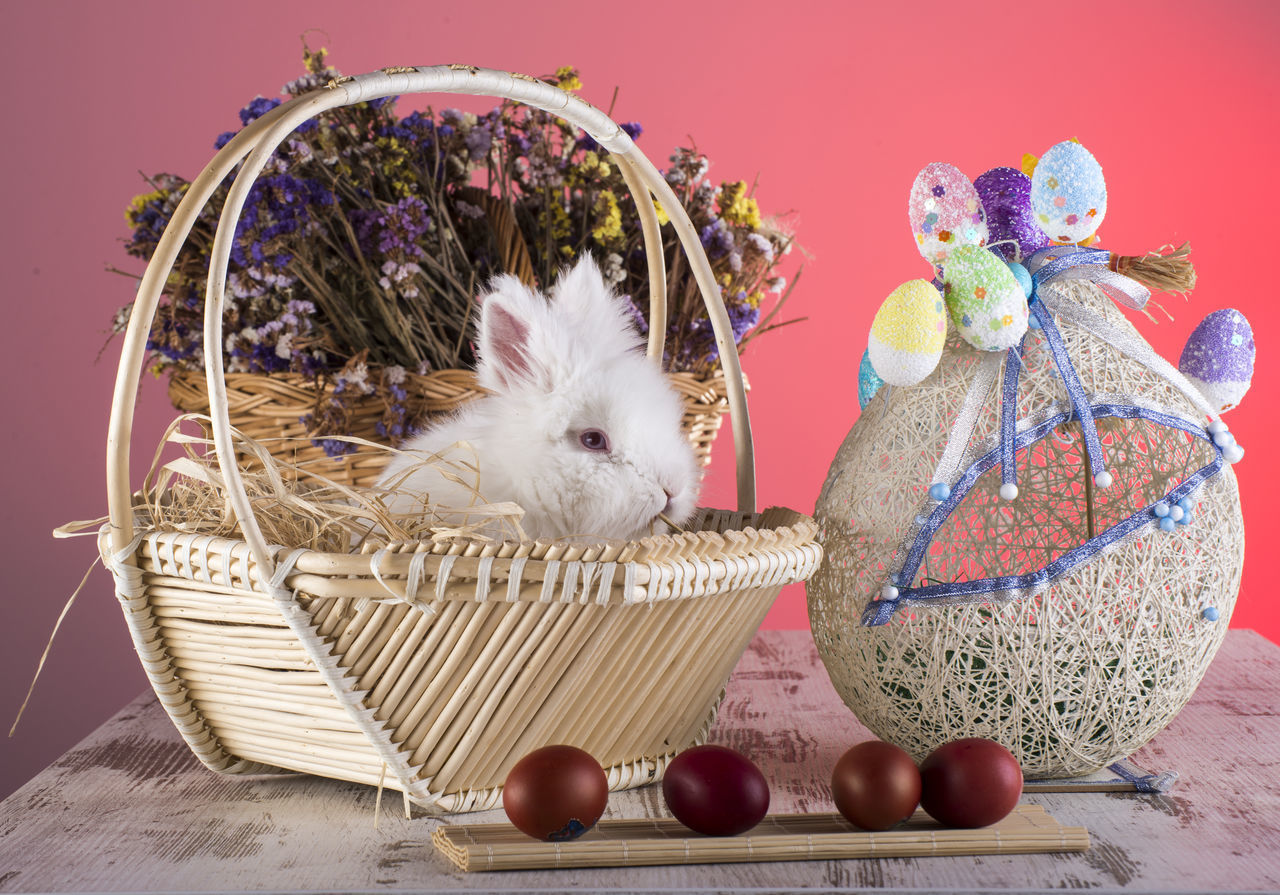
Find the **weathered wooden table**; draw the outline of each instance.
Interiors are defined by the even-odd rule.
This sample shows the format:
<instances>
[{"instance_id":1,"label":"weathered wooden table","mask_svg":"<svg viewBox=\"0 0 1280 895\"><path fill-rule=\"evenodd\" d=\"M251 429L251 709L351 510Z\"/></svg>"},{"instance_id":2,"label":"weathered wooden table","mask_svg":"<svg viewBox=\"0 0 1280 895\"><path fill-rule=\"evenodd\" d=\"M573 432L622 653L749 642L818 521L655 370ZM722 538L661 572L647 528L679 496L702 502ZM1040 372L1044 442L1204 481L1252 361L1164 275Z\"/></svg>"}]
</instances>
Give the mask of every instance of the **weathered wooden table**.
<instances>
[{"instance_id":1,"label":"weathered wooden table","mask_svg":"<svg viewBox=\"0 0 1280 895\"><path fill-rule=\"evenodd\" d=\"M458 891L807 891L900 888L918 891L1093 889L1124 891L1280 891L1280 722L1277 718L1280 648L1250 631L1232 631L1191 704L1135 759L1146 768L1177 771L1181 777L1167 795L1099 793L1024 794L1024 801L1040 804L1065 824L1087 826L1094 844L1086 853L957 858L945 857L464 874L453 870L430 846L430 833L441 821L419 813L406 820L397 794L386 795L376 830L372 788L304 777L221 777L197 765L149 693L139 698L0 805L0 891ZM832 690L807 631L759 633L733 676L712 738L755 757L771 782L774 812L831 811L826 782L835 760L846 747L869 736ZM637 817L662 813L660 786L612 795L608 816ZM502 819L500 812L464 816L467 822Z\"/></svg>"}]
</instances>

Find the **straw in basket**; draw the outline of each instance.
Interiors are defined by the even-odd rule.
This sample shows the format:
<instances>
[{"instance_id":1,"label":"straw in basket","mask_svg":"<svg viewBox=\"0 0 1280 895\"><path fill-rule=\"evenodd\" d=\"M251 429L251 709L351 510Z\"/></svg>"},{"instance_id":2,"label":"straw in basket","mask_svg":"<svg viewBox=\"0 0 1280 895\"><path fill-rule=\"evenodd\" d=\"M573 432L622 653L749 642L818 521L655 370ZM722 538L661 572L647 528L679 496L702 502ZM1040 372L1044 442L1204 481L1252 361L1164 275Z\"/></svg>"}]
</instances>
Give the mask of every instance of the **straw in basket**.
<instances>
[{"instance_id":1,"label":"straw in basket","mask_svg":"<svg viewBox=\"0 0 1280 895\"><path fill-rule=\"evenodd\" d=\"M372 486L382 472L385 452L328 457L321 445L312 443L304 419L329 399L334 386L318 384L314 378L297 373L232 373L226 375L229 418L237 430L269 446L286 464L295 465L324 459L323 474L331 480L359 486ZM686 371L668 372L667 381L684 403L683 428L702 467L710 465L712 447L728 409L727 384L720 371L705 376ZM484 394L471 370L454 368L406 374L407 417L414 420L429 420L452 412ZM210 408L204 377L193 371L175 371L170 380L168 394L174 407L185 413L209 414ZM386 407L378 396L363 396L350 401L349 434L374 440Z\"/></svg>"},{"instance_id":2,"label":"straw in basket","mask_svg":"<svg viewBox=\"0 0 1280 895\"><path fill-rule=\"evenodd\" d=\"M229 773L293 770L396 789L433 812L477 810L496 806L506 772L525 752L550 742L573 742L601 760L614 790L658 780L672 755L705 737L730 672L783 585L807 578L822 559L812 519L784 508L755 513L754 464L743 382L727 315L696 232L663 178L614 122L584 101L533 78L465 66L397 68L337 81L268 112L229 141L187 191L143 277L118 371L108 441L109 520L100 538L135 645L160 701L195 754L210 768ZM249 189L276 147L296 126L327 109L391 95L432 91L506 97L545 109L582 128L613 155L631 189L646 241L652 293L649 357L661 359L665 326L664 264L654 198L667 210L699 282L720 345L737 457L739 511L701 511L685 533L626 543L448 541L401 544L362 555L269 545L245 489L235 452L221 352L206 352L211 427L220 471L242 539L155 530L135 524L128 478L132 416L148 331L165 279L195 217L218 183L241 166L223 209L212 255L206 300L205 344L221 344L222 299L235 226Z\"/></svg>"}]
</instances>

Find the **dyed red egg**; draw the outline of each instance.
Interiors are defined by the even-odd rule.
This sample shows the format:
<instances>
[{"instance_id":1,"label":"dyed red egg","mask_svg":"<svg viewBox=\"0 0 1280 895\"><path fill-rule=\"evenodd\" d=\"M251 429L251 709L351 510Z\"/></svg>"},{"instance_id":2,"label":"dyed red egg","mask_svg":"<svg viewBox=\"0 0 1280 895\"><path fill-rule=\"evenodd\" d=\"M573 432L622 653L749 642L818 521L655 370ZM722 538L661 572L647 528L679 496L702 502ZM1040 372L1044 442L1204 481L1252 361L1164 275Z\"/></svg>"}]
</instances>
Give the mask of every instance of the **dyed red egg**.
<instances>
[{"instance_id":1,"label":"dyed red egg","mask_svg":"<svg viewBox=\"0 0 1280 895\"><path fill-rule=\"evenodd\" d=\"M703 745L686 750L675 757L668 766L663 781L663 794L668 807L677 820L693 831L712 836L732 836L746 831L757 825L767 812L770 800L768 784L763 774L748 758L733 750L717 745Z\"/></svg>"},{"instance_id":2,"label":"dyed red egg","mask_svg":"<svg viewBox=\"0 0 1280 895\"><path fill-rule=\"evenodd\" d=\"M832 793L837 810L851 823L862 829L873 831L887 830L913 814L921 796L921 775L910 755L900 748L885 742L873 740L855 745L844 753L834 767L831 783Z\"/></svg>"},{"instance_id":3,"label":"dyed red egg","mask_svg":"<svg viewBox=\"0 0 1280 895\"><path fill-rule=\"evenodd\" d=\"M973 828L986 826L1001 820L1014 809L1022 792L1023 776L1018 762L1007 748L989 739L967 738L946 743L935 750L920 764L922 789L920 805L931 817L948 827Z\"/></svg>"},{"instance_id":4,"label":"dyed red egg","mask_svg":"<svg viewBox=\"0 0 1280 895\"><path fill-rule=\"evenodd\" d=\"M503 807L512 824L532 838L548 841L566 841L578 838L596 823L605 810L608 796L607 776L598 761L584 750L568 745L551 745L533 751L519 760L507 775L502 792Z\"/></svg>"}]
</instances>

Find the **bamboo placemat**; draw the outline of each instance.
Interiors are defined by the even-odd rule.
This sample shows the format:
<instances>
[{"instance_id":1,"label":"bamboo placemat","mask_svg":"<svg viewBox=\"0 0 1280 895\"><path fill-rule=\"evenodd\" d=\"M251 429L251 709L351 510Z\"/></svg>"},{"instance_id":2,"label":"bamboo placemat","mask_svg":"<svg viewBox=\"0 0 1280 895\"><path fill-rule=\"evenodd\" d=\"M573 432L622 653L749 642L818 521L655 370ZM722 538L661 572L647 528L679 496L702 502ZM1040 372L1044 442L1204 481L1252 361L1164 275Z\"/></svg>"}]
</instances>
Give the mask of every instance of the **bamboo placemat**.
<instances>
[{"instance_id":1,"label":"bamboo placemat","mask_svg":"<svg viewBox=\"0 0 1280 895\"><path fill-rule=\"evenodd\" d=\"M1007 818L989 827L968 830L943 828L921 811L896 830L874 833L858 830L837 814L770 815L748 834L732 837L707 837L692 833L673 818L605 820L578 840L562 843L537 842L507 824L444 825L433 832L432 839L438 850L463 871L482 871L619 866L847 859L851 858L972 855L1083 851L1090 847L1086 828L1064 826L1037 805L1020 805Z\"/></svg>"}]
</instances>

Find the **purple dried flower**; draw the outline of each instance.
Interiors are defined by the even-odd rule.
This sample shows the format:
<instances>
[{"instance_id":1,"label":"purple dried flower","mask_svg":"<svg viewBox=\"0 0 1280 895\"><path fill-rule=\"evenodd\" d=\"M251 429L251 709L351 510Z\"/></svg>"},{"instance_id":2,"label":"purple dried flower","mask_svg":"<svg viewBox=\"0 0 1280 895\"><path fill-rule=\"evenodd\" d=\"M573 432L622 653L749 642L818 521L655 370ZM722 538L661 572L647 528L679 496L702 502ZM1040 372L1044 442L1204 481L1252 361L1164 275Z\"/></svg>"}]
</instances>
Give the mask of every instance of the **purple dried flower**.
<instances>
[{"instance_id":1,"label":"purple dried flower","mask_svg":"<svg viewBox=\"0 0 1280 895\"><path fill-rule=\"evenodd\" d=\"M278 98L265 98L259 95L246 106L240 110L239 115L242 125L247 125L258 118L280 105L282 101Z\"/></svg>"}]
</instances>

